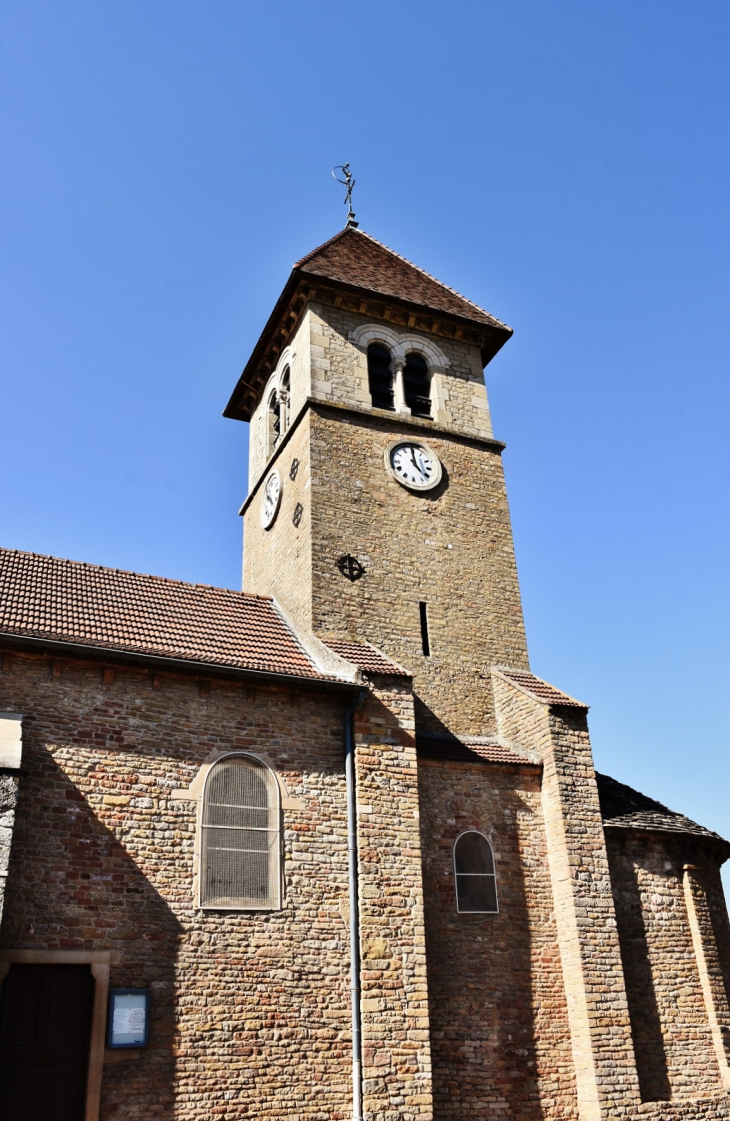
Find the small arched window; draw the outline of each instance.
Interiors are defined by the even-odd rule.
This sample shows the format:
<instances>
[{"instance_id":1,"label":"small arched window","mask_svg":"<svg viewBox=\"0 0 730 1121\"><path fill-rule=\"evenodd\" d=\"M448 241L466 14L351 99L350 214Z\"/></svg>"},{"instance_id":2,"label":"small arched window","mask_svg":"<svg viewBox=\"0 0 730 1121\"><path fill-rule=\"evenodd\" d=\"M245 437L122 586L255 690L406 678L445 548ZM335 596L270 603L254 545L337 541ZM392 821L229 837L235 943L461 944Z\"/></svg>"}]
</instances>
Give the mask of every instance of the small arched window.
<instances>
[{"instance_id":1,"label":"small arched window","mask_svg":"<svg viewBox=\"0 0 730 1121\"><path fill-rule=\"evenodd\" d=\"M267 410L266 420L267 426L267 459L271 456L275 450L279 442L281 434L281 406L277 392L275 390L270 394Z\"/></svg>"},{"instance_id":2,"label":"small arched window","mask_svg":"<svg viewBox=\"0 0 730 1121\"><path fill-rule=\"evenodd\" d=\"M291 408L290 395L290 368L287 366L284 371L281 381L280 398L280 426L282 435L288 430L290 423L290 414Z\"/></svg>"},{"instance_id":3,"label":"small arched window","mask_svg":"<svg viewBox=\"0 0 730 1121\"><path fill-rule=\"evenodd\" d=\"M494 859L490 843L482 833L473 830L462 833L455 841L453 851L457 913L498 913L498 903Z\"/></svg>"},{"instance_id":4,"label":"small arched window","mask_svg":"<svg viewBox=\"0 0 730 1121\"><path fill-rule=\"evenodd\" d=\"M230 755L215 763L208 774L204 790L201 820L200 905L205 908L235 910L275 910L281 907L280 802L278 781L268 766L251 756Z\"/></svg>"},{"instance_id":5,"label":"small arched window","mask_svg":"<svg viewBox=\"0 0 730 1121\"><path fill-rule=\"evenodd\" d=\"M414 416L431 419L431 390L429 372L427 363L421 354L410 351L407 355L403 374L404 392L405 402Z\"/></svg>"},{"instance_id":6,"label":"small arched window","mask_svg":"<svg viewBox=\"0 0 730 1121\"><path fill-rule=\"evenodd\" d=\"M394 411L394 398L393 375L391 368L391 355L387 348L379 343L373 343L368 347L367 354L369 390L373 407Z\"/></svg>"}]
</instances>

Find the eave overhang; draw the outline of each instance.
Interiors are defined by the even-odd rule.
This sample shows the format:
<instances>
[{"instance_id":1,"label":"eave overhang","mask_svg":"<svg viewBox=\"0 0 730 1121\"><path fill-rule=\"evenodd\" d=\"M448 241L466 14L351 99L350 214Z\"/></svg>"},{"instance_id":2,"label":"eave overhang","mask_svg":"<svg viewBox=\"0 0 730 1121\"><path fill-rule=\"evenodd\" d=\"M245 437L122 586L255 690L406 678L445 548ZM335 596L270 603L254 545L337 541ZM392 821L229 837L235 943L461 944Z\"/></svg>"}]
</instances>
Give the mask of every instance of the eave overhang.
<instances>
[{"instance_id":1,"label":"eave overhang","mask_svg":"<svg viewBox=\"0 0 730 1121\"><path fill-rule=\"evenodd\" d=\"M497 321L491 324L353 285L344 284L300 268L294 268L237 383L223 414L226 418L249 421L262 391L282 352L293 336L309 303L315 301L331 306L343 306L348 310L407 327L416 327L438 336L471 343L479 348L483 367L487 365L513 334L513 330Z\"/></svg>"},{"instance_id":2,"label":"eave overhang","mask_svg":"<svg viewBox=\"0 0 730 1121\"><path fill-rule=\"evenodd\" d=\"M257 682L267 682L301 690L332 691L351 694L361 688L360 684L325 676L315 677L233 665L224 663L173 657L84 643L75 643L57 639L0 632L0 649L10 652L41 653L60 660L98 662L111 666L130 666L187 676Z\"/></svg>"}]
</instances>

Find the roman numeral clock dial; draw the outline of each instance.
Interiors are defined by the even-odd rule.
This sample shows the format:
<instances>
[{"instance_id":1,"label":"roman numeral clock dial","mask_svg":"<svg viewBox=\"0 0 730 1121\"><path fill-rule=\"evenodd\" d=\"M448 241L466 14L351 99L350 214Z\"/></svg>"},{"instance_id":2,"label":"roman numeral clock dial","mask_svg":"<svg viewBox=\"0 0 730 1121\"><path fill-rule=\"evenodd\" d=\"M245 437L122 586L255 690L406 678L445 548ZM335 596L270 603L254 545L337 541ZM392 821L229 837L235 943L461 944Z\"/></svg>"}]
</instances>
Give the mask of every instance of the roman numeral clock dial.
<instances>
[{"instance_id":1,"label":"roman numeral clock dial","mask_svg":"<svg viewBox=\"0 0 730 1121\"><path fill-rule=\"evenodd\" d=\"M385 457L386 468L391 476L407 489L415 491L427 491L437 486L442 477L442 465L434 452L423 443L408 441L400 441L388 447Z\"/></svg>"}]
</instances>

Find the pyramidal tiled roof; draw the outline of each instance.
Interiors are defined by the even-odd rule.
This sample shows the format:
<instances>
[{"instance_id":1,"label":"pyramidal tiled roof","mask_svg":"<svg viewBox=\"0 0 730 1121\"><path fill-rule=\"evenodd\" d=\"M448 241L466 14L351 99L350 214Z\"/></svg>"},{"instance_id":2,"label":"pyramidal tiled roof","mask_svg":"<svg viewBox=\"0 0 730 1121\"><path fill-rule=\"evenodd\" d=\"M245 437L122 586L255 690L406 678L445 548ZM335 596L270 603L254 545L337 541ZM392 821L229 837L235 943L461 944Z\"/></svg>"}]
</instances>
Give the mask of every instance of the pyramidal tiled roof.
<instances>
[{"instance_id":1,"label":"pyramidal tiled roof","mask_svg":"<svg viewBox=\"0 0 730 1121\"><path fill-rule=\"evenodd\" d=\"M653 799L610 777L596 772L599 798L604 825L608 827L634 829L645 831L662 831L695 835L727 844L720 835L711 831Z\"/></svg>"},{"instance_id":2,"label":"pyramidal tiled roof","mask_svg":"<svg viewBox=\"0 0 730 1121\"><path fill-rule=\"evenodd\" d=\"M396 301L437 317L457 318L480 338L482 361L485 366L512 334L512 329L480 307L360 229L348 227L296 262L232 394L223 414L229 418L248 420L270 369L267 358L280 352L309 297L306 293L310 288L345 287L359 297Z\"/></svg>"},{"instance_id":3,"label":"pyramidal tiled roof","mask_svg":"<svg viewBox=\"0 0 730 1121\"><path fill-rule=\"evenodd\" d=\"M270 598L204 585L194 584L7 549L0 549L0 634L180 660L250 671L299 676L308 679L335 680L317 668Z\"/></svg>"},{"instance_id":4,"label":"pyramidal tiled roof","mask_svg":"<svg viewBox=\"0 0 730 1121\"><path fill-rule=\"evenodd\" d=\"M384 295L511 332L510 328L481 308L363 231L353 228L346 228L294 264L294 270Z\"/></svg>"}]
</instances>

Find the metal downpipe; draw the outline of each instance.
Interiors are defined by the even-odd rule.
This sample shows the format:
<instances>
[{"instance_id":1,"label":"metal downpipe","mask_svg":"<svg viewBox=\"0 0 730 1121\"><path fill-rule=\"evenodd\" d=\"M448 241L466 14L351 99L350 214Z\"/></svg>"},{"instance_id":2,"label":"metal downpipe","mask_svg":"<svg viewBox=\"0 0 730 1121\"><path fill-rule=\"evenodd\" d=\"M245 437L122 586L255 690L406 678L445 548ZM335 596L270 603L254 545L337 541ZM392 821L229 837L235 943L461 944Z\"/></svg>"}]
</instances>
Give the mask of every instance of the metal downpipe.
<instances>
[{"instance_id":1,"label":"metal downpipe","mask_svg":"<svg viewBox=\"0 0 730 1121\"><path fill-rule=\"evenodd\" d=\"M358 879L356 784L353 715L362 703L367 691L362 689L354 702L345 712L345 766L347 809L349 903L352 1046L353 1121L362 1121L362 1042L360 1016L360 953Z\"/></svg>"}]
</instances>

